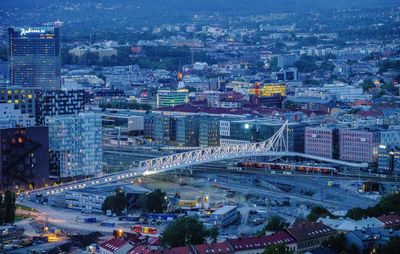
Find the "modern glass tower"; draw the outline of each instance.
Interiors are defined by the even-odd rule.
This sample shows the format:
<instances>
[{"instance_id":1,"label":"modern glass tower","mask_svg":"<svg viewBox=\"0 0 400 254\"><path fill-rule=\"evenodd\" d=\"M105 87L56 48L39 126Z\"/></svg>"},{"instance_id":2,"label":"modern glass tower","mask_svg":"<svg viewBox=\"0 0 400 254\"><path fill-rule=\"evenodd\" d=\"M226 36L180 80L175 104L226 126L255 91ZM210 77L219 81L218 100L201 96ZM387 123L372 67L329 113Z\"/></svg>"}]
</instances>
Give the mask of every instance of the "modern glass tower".
<instances>
[{"instance_id":1,"label":"modern glass tower","mask_svg":"<svg viewBox=\"0 0 400 254\"><path fill-rule=\"evenodd\" d=\"M8 30L10 70L10 84L20 86L26 88L47 90L60 89L61 75L60 38L60 34L59 27L23 27L19 28L9 28Z\"/></svg>"}]
</instances>

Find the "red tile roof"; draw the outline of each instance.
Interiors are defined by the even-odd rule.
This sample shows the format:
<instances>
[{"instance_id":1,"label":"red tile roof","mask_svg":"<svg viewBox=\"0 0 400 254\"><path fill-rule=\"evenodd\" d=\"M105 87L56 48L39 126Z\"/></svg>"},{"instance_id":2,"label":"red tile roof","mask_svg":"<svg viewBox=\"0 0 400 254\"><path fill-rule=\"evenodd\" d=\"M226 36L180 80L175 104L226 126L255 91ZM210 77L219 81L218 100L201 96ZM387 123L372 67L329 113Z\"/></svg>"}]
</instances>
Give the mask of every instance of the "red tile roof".
<instances>
[{"instance_id":1,"label":"red tile roof","mask_svg":"<svg viewBox=\"0 0 400 254\"><path fill-rule=\"evenodd\" d=\"M111 239L107 241L100 244L100 247L108 250L114 252L116 251L125 245L129 243L124 240L119 238L111 238Z\"/></svg>"},{"instance_id":2,"label":"red tile roof","mask_svg":"<svg viewBox=\"0 0 400 254\"><path fill-rule=\"evenodd\" d=\"M156 249L152 249L147 246L140 245L128 252L128 254L197 254L189 247L180 247L172 248L168 249L168 248L158 250Z\"/></svg>"},{"instance_id":3,"label":"red tile roof","mask_svg":"<svg viewBox=\"0 0 400 254\"><path fill-rule=\"evenodd\" d=\"M294 237L298 242L310 239L317 238L329 235L334 233L335 231L327 226L321 223L312 221L300 221L296 223L295 223L289 228L287 229L288 233Z\"/></svg>"},{"instance_id":4,"label":"red tile roof","mask_svg":"<svg viewBox=\"0 0 400 254\"><path fill-rule=\"evenodd\" d=\"M395 227L400 227L400 216L396 214L392 214L390 215L385 215L378 217L377 218L377 219L385 224L385 227L390 227L388 228Z\"/></svg>"},{"instance_id":5,"label":"red tile roof","mask_svg":"<svg viewBox=\"0 0 400 254\"><path fill-rule=\"evenodd\" d=\"M258 249L262 249L267 248L267 247L272 245L283 244L287 245L288 244L295 243L295 239L288 234L288 233L284 231L280 231L271 235L266 236L248 237L235 239L231 239L227 240L235 251L246 250Z\"/></svg>"},{"instance_id":6,"label":"red tile roof","mask_svg":"<svg viewBox=\"0 0 400 254\"><path fill-rule=\"evenodd\" d=\"M230 247L228 243L224 242L220 242L220 243L207 244L203 244L195 245L193 247L196 251L197 254L227 254L234 253L232 248Z\"/></svg>"},{"instance_id":7,"label":"red tile roof","mask_svg":"<svg viewBox=\"0 0 400 254\"><path fill-rule=\"evenodd\" d=\"M147 248L146 246L140 245L136 247L128 252L127 254L148 254L155 253L155 251Z\"/></svg>"}]
</instances>

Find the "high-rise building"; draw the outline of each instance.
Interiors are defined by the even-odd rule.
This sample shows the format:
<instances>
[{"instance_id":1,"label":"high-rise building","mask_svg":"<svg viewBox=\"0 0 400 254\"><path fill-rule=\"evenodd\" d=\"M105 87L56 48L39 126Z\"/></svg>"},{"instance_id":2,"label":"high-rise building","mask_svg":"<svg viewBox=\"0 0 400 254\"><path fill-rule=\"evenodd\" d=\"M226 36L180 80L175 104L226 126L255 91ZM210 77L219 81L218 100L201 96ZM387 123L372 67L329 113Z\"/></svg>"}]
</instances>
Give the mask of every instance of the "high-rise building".
<instances>
[{"instance_id":1,"label":"high-rise building","mask_svg":"<svg viewBox=\"0 0 400 254\"><path fill-rule=\"evenodd\" d=\"M199 120L199 145L202 147L212 147L219 146L220 144L220 119L219 117L211 116L202 116Z\"/></svg>"},{"instance_id":2,"label":"high-rise building","mask_svg":"<svg viewBox=\"0 0 400 254\"><path fill-rule=\"evenodd\" d=\"M177 145L182 146L188 146L195 147L199 145L199 118L195 116L179 116L181 117L177 117L176 122L176 132Z\"/></svg>"},{"instance_id":3,"label":"high-rise building","mask_svg":"<svg viewBox=\"0 0 400 254\"><path fill-rule=\"evenodd\" d=\"M38 187L42 186L48 181L49 173L49 152L48 127L28 127L26 128L8 128L0 130L0 159L0 186L13 188L17 186L24 188L29 185L33 187Z\"/></svg>"},{"instance_id":4,"label":"high-rise building","mask_svg":"<svg viewBox=\"0 0 400 254\"><path fill-rule=\"evenodd\" d=\"M62 115L46 117L45 122L49 129L49 145L51 165L51 173L62 178L78 176L96 176L102 172L102 122L100 114L90 112L88 113L80 113L77 115Z\"/></svg>"},{"instance_id":5,"label":"high-rise building","mask_svg":"<svg viewBox=\"0 0 400 254\"><path fill-rule=\"evenodd\" d=\"M338 155L338 133L337 129L329 127L305 127L304 146L304 150L306 154L328 158L332 158L337 159Z\"/></svg>"},{"instance_id":6,"label":"high-rise building","mask_svg":"<svg viewBox=\"0 0 400 254\"><path fill-rule=\"evenodd\" d=\"M35 91L31 89L26 89L21 87L15 86L4 88L0 88L0 103L13 103L15 109L20 109L23 114L28 114L32 117L35 117L36 110L35 107L36 106L35 101L36 97L35 95Z\"/></svg>"},{"instance_id":7,"label":"high-rise building","mask_svg":"<svg viewBox=\"0 0 400 254\"><path fill-rule=\"evenodd\" d=\"M0 103L0 122L1 122L0 126L6 124L7 127L30 127L35 125L35 118L30 116L31 115L22 113L20 109L16 109L13 107L15 107L13 103Z\"/></svg>"},{"instance_id":8,"label":"high-rise building","mask_svg":"<svg viewBox=\"0 0 400 254\"><path fill-rule=\"evenodd\" d=\"M60 40L60 32L59 27L23 27L19 28L9 28L8 33L10 74L10 84L20 86L27 88L49 90L56 89L60 89L61 75Z\"/></svg>"},{"instance_id":9,"label":"high-rise building","mask_svg":"<svg viewBox=\"0 0 400 254\"><path fill-rule=\"evenodd\" d=\"M67 91L59 90L57 91L38 91L36 95L36 120L38 125L44 124L44 120L46 116L67 115L75 115L79 113L84 111L85 99L85 95L84 90L71 90Z\"/></svg>"},{"instance_id":10,"label":"high-rise building","mask_svg":"<svg viewBox=\"0 0 400 254\"><path fill-rule=\"evenodd\" d=\"M387 173L393 173L400 174L400 129L389 129L389 130L381 131L380 140L380 145L378 151L378 168L380 172Z\"/></svg>"},{"instance_id":11,"label":"high-rise building","mask_svg":"<svg viewBox=\"0 0 400 254\"><path fill-rule=\"evenodd\" d=\"M238 145L265 141L275 134L282 126L283 122L279 121L261 120L240 120L228 121L223 118L220 122L220 141L221 145ZM289 151L302 152L304 151L304 133L306 124L302 123L289 123L288 126L287 133L285 132L285 136L287 134L288 144L287 148Z\"/></svg>"},{"instance_id":12,"label":"high-rise building","mask_svg":"<svg viewBox=\"0 0 400 254\"><path fill-rule=\"evenodd\" d=\"M377 161L378 157L378 150L380 142L380 134L379 130L363 129L339 129L340 150L340 159L347 161L362 162L373 163Z\"/></svg>"}]
</instances>

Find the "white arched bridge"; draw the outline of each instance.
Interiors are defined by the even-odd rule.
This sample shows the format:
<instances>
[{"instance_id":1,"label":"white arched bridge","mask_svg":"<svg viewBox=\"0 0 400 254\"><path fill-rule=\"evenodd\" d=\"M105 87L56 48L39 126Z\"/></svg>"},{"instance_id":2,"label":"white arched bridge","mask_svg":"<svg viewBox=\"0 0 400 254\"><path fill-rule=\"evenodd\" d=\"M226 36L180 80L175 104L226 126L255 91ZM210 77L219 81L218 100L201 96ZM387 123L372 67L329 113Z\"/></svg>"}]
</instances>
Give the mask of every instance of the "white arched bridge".
<instances>
[{"instance_id":1,"label":"white arched bridge","mask_svg":"<svg viewBox=\"0 0 400 254\"><path fill-rule=\"evenodd\" d=\"M212 147L185 152L170 155L142 161L139 163L138 167L133 167L128 170L89 178L82 180L72 182L64 183L60 185L37 189L30 192L32 194L54 194L69 190L78 189L137 177L161 173L192 166L216 161L237 159L241 158L265 156L274 157L286 157L291 156L300 157L342 165L352 167L365 168L369 165L365 163L356 163L326 158L302 153L290 152L288 149L288 122L286 121L278 131L271 137L267 140L262 142L237 145L228 145L216 147Z\"/></svg>"}]
</instances>

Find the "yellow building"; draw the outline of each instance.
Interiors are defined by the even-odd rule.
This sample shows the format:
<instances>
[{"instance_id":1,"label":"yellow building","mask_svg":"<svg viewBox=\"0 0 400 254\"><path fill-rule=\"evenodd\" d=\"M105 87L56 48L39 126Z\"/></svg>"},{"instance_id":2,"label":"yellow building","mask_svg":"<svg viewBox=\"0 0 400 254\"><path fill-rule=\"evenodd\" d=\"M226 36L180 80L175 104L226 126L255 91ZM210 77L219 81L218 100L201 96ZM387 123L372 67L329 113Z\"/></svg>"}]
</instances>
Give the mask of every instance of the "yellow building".
<instances>
[{"instance_id":1,"label":"yellow building","mask_svg":"<svg viewBox=\"0 0 400 254\"><path fill-rule=\"evenodd\" d=\"M252 94L260 96L270 96L276 94L280 94L281 96L285 96L286 94L286 88L285 84L271 83L262 85L256 83L250 90L250 94Z\"/></svg>"},{"instance_id":2,"label":"yellow building","mask_svg":"<svg viewBox=\"0 0 400 254\"><path fill-rule=\"evenodd\" d=\"M265 84L264 86L260 88L260 96L271 96L275 94L280 94L281 96L285 96L286 92L286 86L283 84Z\"/></svg>"}]
</instances>

